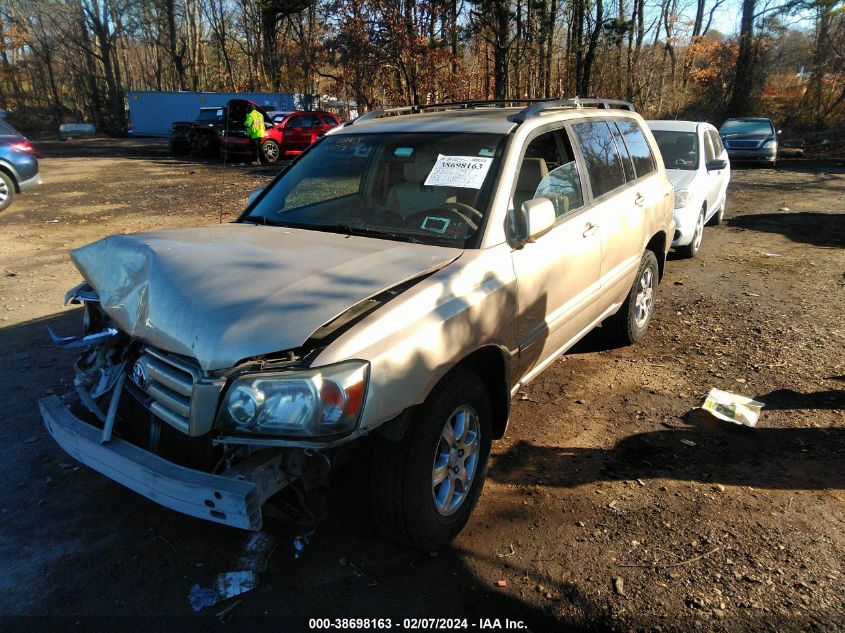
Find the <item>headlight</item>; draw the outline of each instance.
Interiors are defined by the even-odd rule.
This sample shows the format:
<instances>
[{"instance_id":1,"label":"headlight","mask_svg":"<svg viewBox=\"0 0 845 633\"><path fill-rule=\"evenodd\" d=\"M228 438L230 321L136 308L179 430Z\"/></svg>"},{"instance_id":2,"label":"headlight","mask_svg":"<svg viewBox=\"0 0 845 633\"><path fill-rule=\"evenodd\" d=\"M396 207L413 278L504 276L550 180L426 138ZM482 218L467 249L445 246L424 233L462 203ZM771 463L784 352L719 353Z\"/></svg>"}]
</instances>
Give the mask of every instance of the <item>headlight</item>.
<instances>
[{"instance_id":1,"label":"headlight","mask_svg":"<svg viewBox=\"0 0 845 633\"><path fill-rule=\"evenodd\" d=\"M369 364L363 361L353 361L304 371L255 373L238 377L230 387L218 416L218 428L234 431L266 435L314 438L345 435L355 430L362 410L368 380Z\"/></svg>"},{"instance_id":2,"label":"headlight","mask_svg":"<svg viewBox=\"0 0 845 633\"><path fill-rule=\"evenodd\" d=\"M691 193L687 190L681 190L679 191L675 191L674 196L674 207L676 209L685 207L688 202Z\"/></svg>"},{"instance_id":3,"label":"headlight","mask_svg":"<svg viewBox=\"0 0 845 633\"><path fill-rule=\"evenodd\" d=\"M774 139L770 139L765 142L762 147L765 148L774 148L776 145L776 140Z\"/></svg>"}]
</instances>

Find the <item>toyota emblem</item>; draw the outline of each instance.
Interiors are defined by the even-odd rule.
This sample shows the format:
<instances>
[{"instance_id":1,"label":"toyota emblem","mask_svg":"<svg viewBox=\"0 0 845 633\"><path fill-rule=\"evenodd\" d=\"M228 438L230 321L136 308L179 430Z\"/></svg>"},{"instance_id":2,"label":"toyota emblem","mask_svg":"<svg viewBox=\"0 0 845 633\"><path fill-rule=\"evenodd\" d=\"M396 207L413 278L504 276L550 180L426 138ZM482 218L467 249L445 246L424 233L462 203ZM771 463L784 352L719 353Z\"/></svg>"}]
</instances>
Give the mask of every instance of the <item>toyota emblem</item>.
<instances>
[{"instance_id":1,"label":"toyota emblem","mask_svg":"<svg viewBox=\"0 0 845 633\"><path fill-rule=\"evenodd\" d=\"M131 379L136 385L142 389L146 389L148 378L146 370L140 362L136 362L133 366L131 372Z\"/></svg>"}]
</instances>

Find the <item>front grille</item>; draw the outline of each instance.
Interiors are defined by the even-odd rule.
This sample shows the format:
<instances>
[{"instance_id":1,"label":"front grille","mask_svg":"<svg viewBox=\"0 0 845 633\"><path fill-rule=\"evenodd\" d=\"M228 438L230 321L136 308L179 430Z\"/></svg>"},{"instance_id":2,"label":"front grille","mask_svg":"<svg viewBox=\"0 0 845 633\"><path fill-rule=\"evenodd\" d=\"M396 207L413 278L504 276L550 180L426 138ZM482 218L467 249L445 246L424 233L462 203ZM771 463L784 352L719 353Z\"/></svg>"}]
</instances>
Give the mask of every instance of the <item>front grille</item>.
<instances>
[{"instance_id":1,"label":"front grille","mask_svg":"<svg viewBox=\"0 0 845 633\"><path fill-rule=\"evenodd\" d=\"M756 149L759 145L759 141L743 141L739 140L737 141L730 141L726 144L728 148L735 149Z\"/></svg>"},{"instance_id":2,"label":"front grille","mask_svg":"<svg viewBox=\"0 0 845 633\"><path fill-rule=\"evenodd\" d=\"M154 414L183 433L189 432L191 418L192 398L195 385L201 376L199 367L184 359L150 348L144 348L141 355L130 370L130 378L150 399L148 407Z\"/></svg>"}]
</instances>

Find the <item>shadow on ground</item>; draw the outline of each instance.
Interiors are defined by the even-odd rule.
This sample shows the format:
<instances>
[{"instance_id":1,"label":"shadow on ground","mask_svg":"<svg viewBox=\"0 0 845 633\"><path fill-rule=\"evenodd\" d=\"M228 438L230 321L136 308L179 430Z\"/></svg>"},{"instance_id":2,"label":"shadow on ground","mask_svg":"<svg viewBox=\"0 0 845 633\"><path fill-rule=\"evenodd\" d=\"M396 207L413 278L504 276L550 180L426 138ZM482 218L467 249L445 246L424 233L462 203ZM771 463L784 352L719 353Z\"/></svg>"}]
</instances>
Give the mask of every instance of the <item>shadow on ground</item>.
<instances>
[{"instance_id":1,"label":"shadow on ground","mask_svg":"<svg viewBox=\"0 0 845 633\"><path fill-rule=\"evenodd\" d=\"M822 247L845 248L845 213L831 213L797 212L795 213L778 213L746 214L729 219L725 222L731 227L749 230L781 234L793 241Z\"/></svg>"},{"instance_id":2,"label":"shadow on ground","mask_svg":"<svg viewBox=\"0 0 845 633\"><path fill-rule=\"evenodd\" d=\"M697 425L635 434L625 438L609 449L576 448L540 446L524 441L517 443L512 450L496 459L492 475L496 480L511 484L531 484L542 482L547 485L568 488L600 481L647 479L655 478L779 489L845 489L845 428L746 428L720 422L701 411L687 417ZM773 408L826 408L843 402L843 391L823 392L816 394L788 394L774 392ZM759 396L768 403L767 396Z\"/></svg>"}]
</instances>

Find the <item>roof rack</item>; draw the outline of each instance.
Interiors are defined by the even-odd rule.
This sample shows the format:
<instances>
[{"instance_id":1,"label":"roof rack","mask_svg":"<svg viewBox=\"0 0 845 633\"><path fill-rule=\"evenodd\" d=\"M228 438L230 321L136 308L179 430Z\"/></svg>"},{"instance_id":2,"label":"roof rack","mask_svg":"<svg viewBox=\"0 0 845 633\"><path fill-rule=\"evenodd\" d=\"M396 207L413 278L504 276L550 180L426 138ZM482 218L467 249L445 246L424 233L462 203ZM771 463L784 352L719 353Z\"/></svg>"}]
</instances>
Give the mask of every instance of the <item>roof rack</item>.
<instances>
[{"instance_id":1,"label":"roof rack","mask_svg":"<svg viewBox=\"0 0 845 633\"><path fill-rule=\"evenodd\" d=\"M526 120L539 116L545 112L562 109L574 108L579 109L585 107L596 107L600 109L618 109L634 111L633 104L623 100L609 99L587 98L583 99L576 97L571 99L549 100L538 101L531 104L516 115L513 120L518 123L522 123Z\"/></svg>"},{"instance_id":2,"label":"roof rack","mask_svg":"<svg viewBox=\"0 0 845 633\"><path fill-rule=\"evenodd\" d=\"M483 108L501 108L519 105L528 104L525 108L513 116L512 120L518 124L548 111L569 108L596 107L603 109L621 109L634 111L633 105L629 102L623 100L590 98L586 99L576 98L567 99L513 99L491 100L476 100L430 104L421 104L377 109L366 113L345 124L344 127L387 116L397 116L423 113L429 111L441 111Z\"/></svg>"},{"instance_id":3,"label":"roof rack","mask_svg":"<svg viewBox=\"0 0 845 633\"><path fill-rule=\"evenodd\" d=\"M485 107L506 107L541 101L536 99L507 99L503 100L474 100L429 104L418 104L414 105L383 108L377 109L366 113L347 123L346 126L387 116L393 116L413 114L417 114L428 111L440 111L470 109Z\"/></svg>"}]
</instances>

